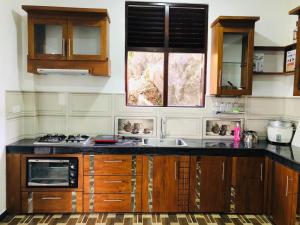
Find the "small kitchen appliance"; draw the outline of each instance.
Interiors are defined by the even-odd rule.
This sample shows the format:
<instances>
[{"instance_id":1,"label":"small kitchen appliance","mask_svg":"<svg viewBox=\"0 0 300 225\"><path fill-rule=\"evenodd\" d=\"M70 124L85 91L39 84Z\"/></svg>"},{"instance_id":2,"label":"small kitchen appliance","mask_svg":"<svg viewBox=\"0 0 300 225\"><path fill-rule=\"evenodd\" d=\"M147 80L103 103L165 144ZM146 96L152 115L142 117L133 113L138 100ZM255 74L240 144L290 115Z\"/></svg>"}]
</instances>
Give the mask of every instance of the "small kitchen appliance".
<instances>
[{"instance_id":1,"label":"small kitchen appliance","mask_svg":"<svg viewBox=\"0 0 300 225\"><path fill-rule=\"evenodd\" d=\"M292 145L296 147L300 147L300 121L299 119L296 131L293 138Z\"/></svg>"},{"instance_id":2,"label":"small kitchen appliance","mask_svg":"<svg viewBox=\"0 0 300 225\"><path fill-rule=\"evenodd\" d=\"M38 138L34 143L34 145L40 145L38 146L48 145L46 146L50 145L61 146L59 145L68 146L84 146L89 144L92 138L87 135L79 135L81 134L75 135L69 135L67 136L63 134L48 134Z\"/></svg>"},{"instance_id":3,"label":"small kitchen appliance","mask_svg":"<svg viewBox=\"0 0 300 225\"><path fill-rule=\"evenodd\" d=\"M78 186L78 158L74 157L66 158L67 157L57 158L46 157L44 158L27 158L26 162L27 182L27 187L68 187L73 188Z\"/></svg>"},{"instance_id":4,"label":"small kitchen appliance","mask_svg":"<svg viewBox=\"0 0 300 225\"><path fill-rule=\"evenodd\" d=\"M256 132L251 130L247 130L249 131L244 131L243 135L243 139L244 143L252 144L253 143L257 143L258 141L258 136Z\"/></svg>"},{"instance_id":5,"label":"small kitchen appliance","mask_svg":"<svg viewBox=\"0 0 300 225\"><path fill-rule=\"evenodd\" d=\"M269 141L275 144L288 144L291 142L293 135L294 128L292 123L288 121L274 120L275 121L270 121L267 127L267 131L268 139Z\"/></svg>"}]
</instances>

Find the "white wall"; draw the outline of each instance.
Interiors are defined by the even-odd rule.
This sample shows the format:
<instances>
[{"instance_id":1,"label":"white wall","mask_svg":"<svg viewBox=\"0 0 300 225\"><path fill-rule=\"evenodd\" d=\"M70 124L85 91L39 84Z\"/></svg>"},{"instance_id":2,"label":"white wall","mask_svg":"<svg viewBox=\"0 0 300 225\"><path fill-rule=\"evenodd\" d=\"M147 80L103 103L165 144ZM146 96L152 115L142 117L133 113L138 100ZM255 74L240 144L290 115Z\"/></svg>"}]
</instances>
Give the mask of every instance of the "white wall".
<instances>
[{"instance_id":1,"label":"white wall","mask_svg":"<svg viewBox=\"0 0 300 225\"><path fill-rule=\"evenodd\" d=\"M70 76L66 77L56 76L34 76L35 89L39 91L75 91L117 93L124 93L124 42L125 32L124 28L125 20L125 1L123 0L60 0L23 0L22 4L77 7L90 7L107 8L111 17L110 32L110 46L112 66L111 70L113 75L109 78L101 77L78 77ZM261 18L256 25L255 45L286 45L292 43L292 36L295 25L296 17L288 15L288 11L299 4L298 0L291 0L287 1L279 0L229 0L225 1L221 0L167 0L163 2L176 2L199 3L209 4L209 24L220 15L237 15L260 16ZM279 77L270 76L266 77L255 77L253 85L253 95L258 96L292 96L291 88L293 81L293 76L287 77ZM208 77L207 81L209 84L210 58L210 28L209 30L208 45L209 49L208 54ZM26 42L24 42L23 57L24 62L26 59ZM25 21L22 28L26 30L26 23ZM280 90L279 92L273 90Z\"/></svg>"},{"instance_id":2,"label":"white wall","mask_svg":"<svg viewBox=\"0 0 300 225\"><path fill-rule=\"evenodd\" d=\"M5 162L5 148L4 144L5 134L5 90L13 89L18 90L22 86L23 80L26 84L26 78L24 78L21 67L22 62L21 53L21 33L22 29L21 24L22 20L20 16L17 7L20 3L16 0L1 0L0 3L0 59L1 71L0 94L0 214L6 209L6 196L5 175L6 171Z\"/></svg>"}]
</instances>

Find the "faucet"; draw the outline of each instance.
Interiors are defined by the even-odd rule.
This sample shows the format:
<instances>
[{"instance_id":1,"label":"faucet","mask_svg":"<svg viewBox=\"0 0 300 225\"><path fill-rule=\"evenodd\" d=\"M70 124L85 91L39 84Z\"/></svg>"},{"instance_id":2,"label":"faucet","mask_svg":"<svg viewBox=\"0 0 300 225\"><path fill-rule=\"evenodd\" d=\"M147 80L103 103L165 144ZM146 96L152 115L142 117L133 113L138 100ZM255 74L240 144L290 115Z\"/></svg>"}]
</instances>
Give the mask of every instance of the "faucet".
<instances>
[{"instance_id":1,"label":"faucet","mask_svg":"<svg viewBox=\"0 0 300 225\"><path fill-rule=\"evenodd\" d=\"M165 126L166 122L165 124L165 118L161 117L160 130L160 139L165 139L166 137L165 130Z\"/></svg>"}]
</instances>

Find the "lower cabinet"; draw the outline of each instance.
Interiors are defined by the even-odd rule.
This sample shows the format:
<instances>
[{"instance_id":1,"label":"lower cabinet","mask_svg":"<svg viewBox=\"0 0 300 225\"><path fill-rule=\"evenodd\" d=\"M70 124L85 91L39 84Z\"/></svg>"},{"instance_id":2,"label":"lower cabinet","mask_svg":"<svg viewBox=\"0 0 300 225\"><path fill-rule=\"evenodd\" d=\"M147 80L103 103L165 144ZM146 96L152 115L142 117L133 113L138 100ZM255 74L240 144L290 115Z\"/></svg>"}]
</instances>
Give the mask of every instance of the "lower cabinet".
<instances>
[{"instance_id":1,"label":"lower cabinet","mask_svg":"<svg viewBox=\"0 0 300 225\"><path fill-rule=\"evenodd\" d=\"M231 157L232 165L232 171L230 193L230 213L240 213L247 214L245 213L258 214L262 214L264 211L264 195L265 157Z\"/></svg>"},{"instance_id":2,"label":"lower cabinet","mask_svg":"<svg viewBox=\"0 0 300 225\"><path fill-rule=\"evenodd\" d=\"M229 171L228 158L221 156L206 156L202 157L195 156L191 157L190 178L190 211L195 212L223 212L227 211L229 198L229 187L228 180Z\"/></svg>"},{"instance_id":3,"label":"lower cabinet","mask_svg":"<svg viewBox=\"0 0 300 225\"><path fill-rule=\"evenodd\" d=\"M144 156L143 170L143 212L188 212L189 181L189 166L190 156L182 156L171 155L167 156Z\"/></svg>"},{"instance_id":4,"label":"lower cabinet","mask_svg":"<svg viewBox=\"0 0 300 225\"><path fill-rule=\"evenodd\" d=\"M300 206L297 206L298 200L298 174L294 171L278 163L274 163L273 168L273 180L272 189L273 187L272 195L272 199L271 216L273 220L276 225L294 225L300 223L296 223L296 219L297 209Z\"/></svg>"},{"instance_id":5,"label":"lower cabinet","mask_svg":"<svg viewBox=\"0 0 300 225\"><path fill-rule=\"evenodd\" d=\"M82 207L83 199L82 192L22 192L22 213L59 213L63 212L70 213L82 212Z\"/></svg>"},{"instance_id":6,"label":"lower cabinet","mask_svg":"<svg viewBox=\"0 0 300 225\"><path fill-rule=\"evenodd\" d=\"M142 156L128 155L84 155L84 212L141 212L141 200L142 178Z\"/></svg>"}]
</instances>

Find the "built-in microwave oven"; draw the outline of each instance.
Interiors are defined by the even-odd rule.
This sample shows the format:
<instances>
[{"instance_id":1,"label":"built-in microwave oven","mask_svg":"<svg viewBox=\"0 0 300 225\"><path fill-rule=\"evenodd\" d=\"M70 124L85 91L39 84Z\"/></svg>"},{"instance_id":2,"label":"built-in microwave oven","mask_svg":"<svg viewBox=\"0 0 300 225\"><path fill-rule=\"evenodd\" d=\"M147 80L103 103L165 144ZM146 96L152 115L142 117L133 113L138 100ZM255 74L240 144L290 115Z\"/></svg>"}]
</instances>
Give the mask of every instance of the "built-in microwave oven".
<instances>
[{"instance_id":1,"label":"built-in microwave oven","mask_svg":"<svg viewBox=\"0 0 300 225\"><path fill-rule=\"evenodd\" d=\"M27 187L67 187L74 188L78 187L78 158L27 158L26 165L27 169L26 174Z\"/></svg>"}]
</instances>

